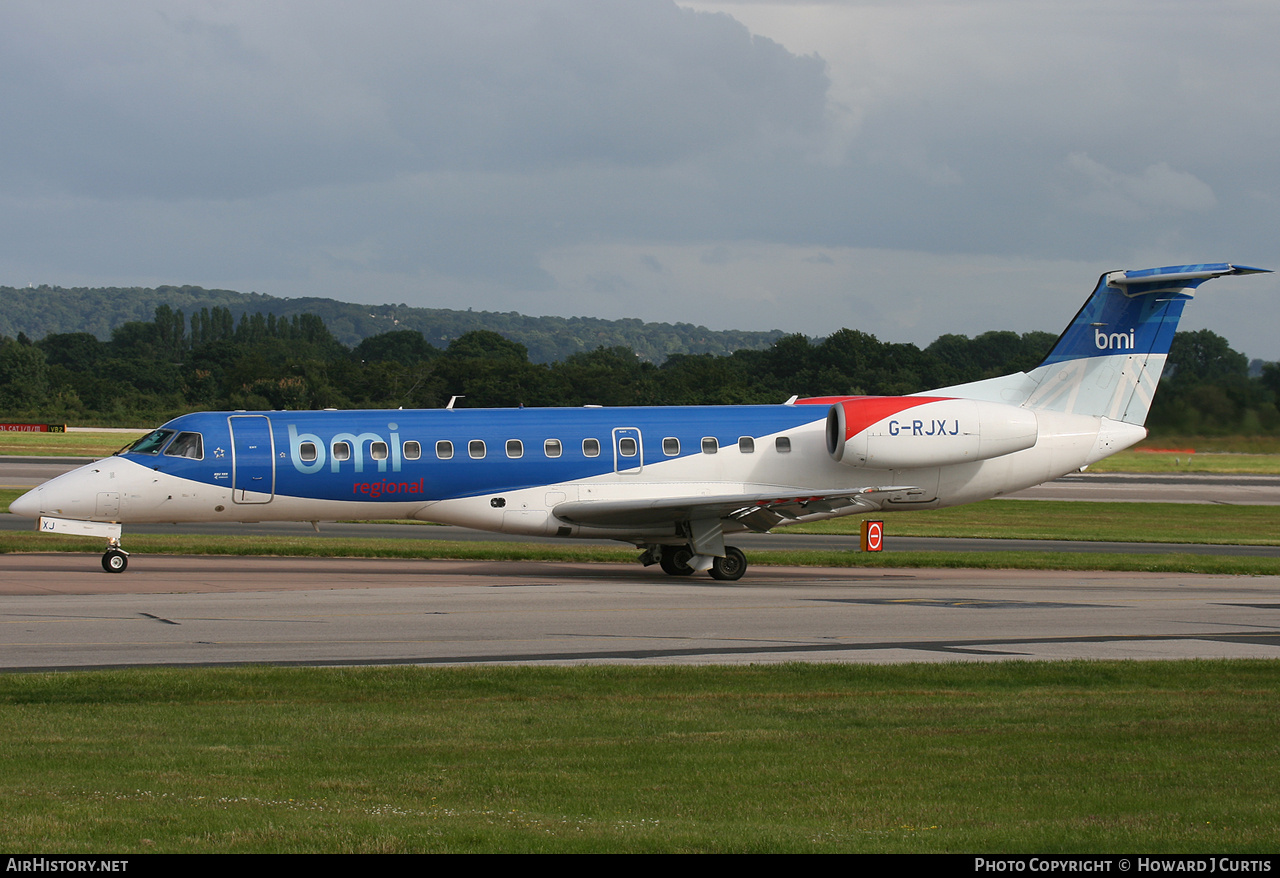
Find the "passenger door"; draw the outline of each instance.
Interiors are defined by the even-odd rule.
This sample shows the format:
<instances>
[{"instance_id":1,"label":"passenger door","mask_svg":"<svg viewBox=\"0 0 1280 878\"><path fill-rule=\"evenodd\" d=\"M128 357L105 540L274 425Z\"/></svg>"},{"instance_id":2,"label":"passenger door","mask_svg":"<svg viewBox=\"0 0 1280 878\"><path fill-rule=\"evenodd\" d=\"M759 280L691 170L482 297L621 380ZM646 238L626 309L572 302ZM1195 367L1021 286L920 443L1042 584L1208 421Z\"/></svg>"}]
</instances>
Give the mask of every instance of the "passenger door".
<instances>
[{"instance_id":1,"label":"passenger door","mask_svg":"<svg viewBox=\"0 0 1280 878\"><path fill-rule=\"evenodd\" d=\"M273 499L275 470L273 436L269 418L259 415L229 416L229 423L232 440L232 460L233 502L240 504L267 504Z\"/></svg>"}]
</instances>

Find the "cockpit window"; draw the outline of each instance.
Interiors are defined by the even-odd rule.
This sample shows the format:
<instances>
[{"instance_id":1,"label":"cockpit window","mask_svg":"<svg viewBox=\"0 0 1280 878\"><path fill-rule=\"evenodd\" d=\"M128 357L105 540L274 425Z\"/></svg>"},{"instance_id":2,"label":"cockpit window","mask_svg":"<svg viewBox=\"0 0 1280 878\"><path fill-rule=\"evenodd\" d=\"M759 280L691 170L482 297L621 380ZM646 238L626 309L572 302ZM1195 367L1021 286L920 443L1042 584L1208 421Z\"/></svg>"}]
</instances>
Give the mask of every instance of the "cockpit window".
<instances>
[{"instance_id":1,"label":"cockpit window","mask_svg":"<svg viewBox=\"0 0 1280 878\"><path fill-rule=\"evenodd\" d=\"M156 429L135 442L126 449L126 453L151 454L158 454L169 438L175 433L171 430Z\"/></svg>"},{"instance_id":2,"label":"cockpit window","mask_svg":"<svg viewBox=\"0 0 1280 878\"><path fill-rule=\"evenodd\" d=\"M202 434L194 432L181 432L165 450L165 456L172 456L198 460L203 460L203 451Z\"/></svg>"}]
</instances>

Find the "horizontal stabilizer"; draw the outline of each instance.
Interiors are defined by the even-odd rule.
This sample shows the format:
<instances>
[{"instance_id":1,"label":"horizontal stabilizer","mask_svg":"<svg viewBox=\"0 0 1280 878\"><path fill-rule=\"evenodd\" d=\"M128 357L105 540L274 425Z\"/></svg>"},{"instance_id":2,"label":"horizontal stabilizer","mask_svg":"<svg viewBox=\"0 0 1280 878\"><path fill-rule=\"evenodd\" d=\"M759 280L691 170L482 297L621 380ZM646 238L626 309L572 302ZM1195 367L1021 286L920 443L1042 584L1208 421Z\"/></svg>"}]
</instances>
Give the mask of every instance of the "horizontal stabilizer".
<instances>
[{"instance_id":1,"label":"horizontal stabilizer","mask_svg":"<svg viewBox=\"0 0 1280 878\"><path fill-rule=\"evenodd\" d=\"M1192 288L1205 280L1223 276L1271 273L1272 270L1222 263L1221 264L1178 266L1112 273L1109 281L1111 285L1126 287L1137 285L1157 285L1172 288ZM1198 281L1195 285L1186 284L1187 281Z\"/></svg>"}]
</instances>

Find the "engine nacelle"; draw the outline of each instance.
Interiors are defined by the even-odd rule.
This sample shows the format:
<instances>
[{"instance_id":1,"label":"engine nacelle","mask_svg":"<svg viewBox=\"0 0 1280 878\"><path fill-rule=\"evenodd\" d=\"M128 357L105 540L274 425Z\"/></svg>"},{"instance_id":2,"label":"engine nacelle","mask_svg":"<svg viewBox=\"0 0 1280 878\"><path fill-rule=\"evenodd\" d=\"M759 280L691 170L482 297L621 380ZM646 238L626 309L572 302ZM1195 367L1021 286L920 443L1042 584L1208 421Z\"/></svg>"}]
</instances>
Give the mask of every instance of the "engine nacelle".
<instances>
[{"instance_id":1,"label":"engine nacelle","mask_svg":"<svg viewBox=\"0 0 1280 878\"><path fill-rule=\"evenodd\" d=\"M993 458L1035 446L1039 429L1034 412L1020 407L985 401L924 397L867 397L843 400L831 406L826 424L827 448L834 459L846 465L879 469L899 469L942 466Z\"/></svg>"}]
</instances>

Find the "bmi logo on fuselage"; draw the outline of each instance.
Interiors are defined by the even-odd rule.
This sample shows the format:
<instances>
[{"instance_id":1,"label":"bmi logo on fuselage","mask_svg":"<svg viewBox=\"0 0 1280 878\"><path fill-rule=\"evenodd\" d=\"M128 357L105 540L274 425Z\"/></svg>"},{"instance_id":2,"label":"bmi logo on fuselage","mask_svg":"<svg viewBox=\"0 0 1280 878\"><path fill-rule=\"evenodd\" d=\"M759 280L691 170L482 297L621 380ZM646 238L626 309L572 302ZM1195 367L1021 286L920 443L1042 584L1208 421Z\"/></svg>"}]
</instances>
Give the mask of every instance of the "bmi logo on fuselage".
<instances>
[{"instance_id":1,"label":"bmi logo on fuselage","mask_svg":"<svg viewBox=\"0 0 1280 878\"><path fill-rule=\"evenodd\" d=\"M290 459L295 468L301 473L310 474L318 472L325 466L326 456L330 457L331 472L339 472L341 464L350 458L354 472L359 473L364 471L366 446L378 472L386 472L389 464L392 472L399 472L401 468L400 439L396 424L387 424L390 431L389 442L379 434L370 432L355 434L348 432L335 434L330 441L332 446L327 456L326 443L313 433L299 433L293 424L288 425ZM341 457L332 452L341 447L348 457Z\"/></svg>"}]
</instances>

